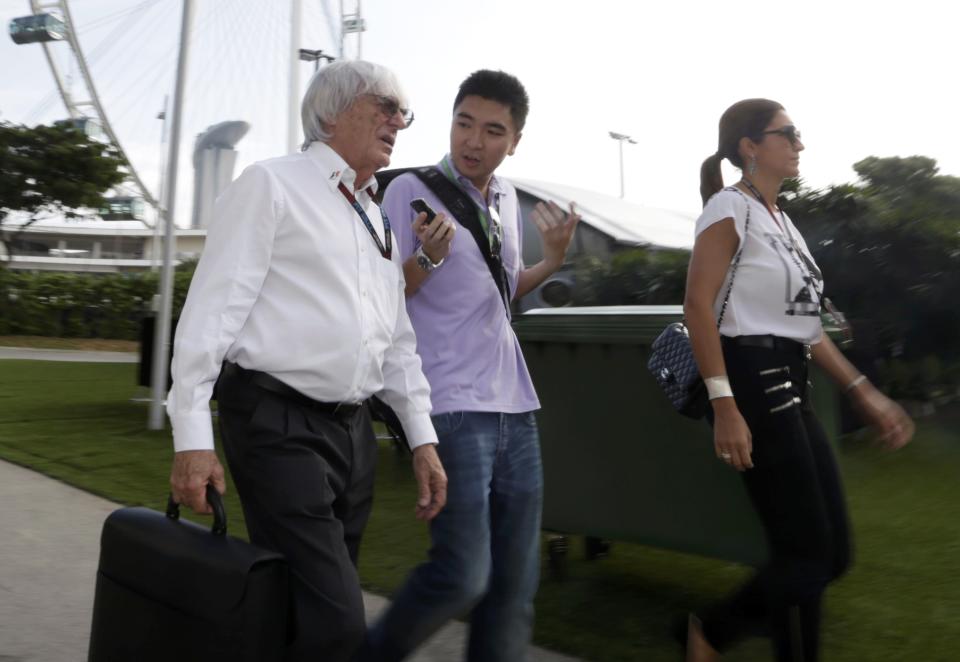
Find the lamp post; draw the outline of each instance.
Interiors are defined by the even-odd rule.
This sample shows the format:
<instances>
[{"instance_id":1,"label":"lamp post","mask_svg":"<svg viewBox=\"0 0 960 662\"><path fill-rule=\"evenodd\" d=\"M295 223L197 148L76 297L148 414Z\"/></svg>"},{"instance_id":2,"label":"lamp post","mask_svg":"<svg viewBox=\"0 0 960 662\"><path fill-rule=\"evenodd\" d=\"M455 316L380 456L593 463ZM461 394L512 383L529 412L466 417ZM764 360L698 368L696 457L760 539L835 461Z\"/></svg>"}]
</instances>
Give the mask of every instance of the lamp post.
<instances>
[{"instance_id":1,"label":"lamp post","mask_svg":"<svg viewBox=\"0 0 960 662\"><path fill-rule=\"evenodd\" d=\"M301 39L302 5L302 0L290 0L290 40L288 45L289 61L287 124L287 153L294 153L298 148L302 134L301 129L300 104L301 91L300 86L299 55Z\"/></svg>"},{"instance_id":2,"label":"lamp post","mask_svg":"<svg viewBox=\"0 0 960 662\"><path fill-rule=\"evenodd\" d=\"M299 73L298 68L301 61L314 62L314 73L318 72L320 59L325 59L328 63L336 59L331 56L324 54L322 50L315 50L300 48L298 40L299 36L297 30L293 30L291 40L295 46L291 60L289 101L288 136L288 153L296 152L302 139L300 119L300 111L301 95Z\"/></svg>"},{"instance_id":3,"label":"lamp post","mask_svg":"<svg viewBox=\"0 0 960 662\"><path fill-rule=\"evenodd\" d=\"M637 144L635 140L631 137L625 134L610 131L609 136L613 139L618 141L619 145L620 182L620 198L624 198L625 191L624 184L623 146L624 142L627 142L631 144Z\"/></svg>"},{"instance_id":4,"label":"lamp post","mask_svg":"<svg viewBox=\"0 0 960 662\"><path fill-rule=\"evenodd\" d=\"M180 138L183 112L185 83L190 39L190 32L194 9L193 0L183 0L182 22L169 143L169 157L166 165L167 171L165 197L158 219L165 222L164 249L160 283L160 305L155 322L151 383L151 401L147 426L151 430L162 430L164 426L164 395L167 391L168 385L172 304L174 244L176 240L174 219Z\"/></svg>"},{"instance_id":5,"label":"lamp post","mask_svg":"<svg viewBox=\"0 0 960 662\"><path fill-rule=\"evenodd\" d=\"M329 63L335 61L336 57L324 54L322 50L315 50L300 48L299 51L299 58L301 61L314 62L314 72L318 72L320 60L324 60Z\"/></svg>"}]
</instances>

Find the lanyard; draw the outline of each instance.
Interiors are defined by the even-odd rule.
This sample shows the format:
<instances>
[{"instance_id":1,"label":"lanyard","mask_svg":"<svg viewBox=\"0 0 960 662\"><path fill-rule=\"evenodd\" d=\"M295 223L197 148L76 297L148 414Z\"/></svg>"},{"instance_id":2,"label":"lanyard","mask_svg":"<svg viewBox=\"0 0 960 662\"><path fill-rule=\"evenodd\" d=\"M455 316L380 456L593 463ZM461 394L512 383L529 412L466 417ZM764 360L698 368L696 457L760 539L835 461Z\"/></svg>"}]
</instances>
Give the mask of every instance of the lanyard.
<instances>
[{"instance_id":1,"label":"lanyard","mask_svg":"<svg viewBox=\"0 0 960 662\"><path fill-rule=\"evenodd\" d=\"M486 205L482 205L476 201L472 195L465 191L468 197L477 209L478 215L485 234L493 248L495 235L498 243L502 243L502 238L500 234L501 225L499 219L499 213L497 209L491 208ZM446 156L441 163L441 168L447 178L455 185L462 189L448 162L448 158Z\"/></svg>"},{"instance_id":2,"label":"lanyard","mask_svg":"<svg viewBox=\"0 0 960 662\"><path fill-rule=\"evenodd\" d=\"M391 259L392 251L392 242L390 224L387 216L381 209L384 231L385 245L381 241L372 224L369 218L355 197L341 181L338 185L338 188L360 217L364 225L376 244L382 256L386 259Z\"/></svg>"},{"instance_id":3,"label":"lanyard","mask_svg":"<svg viewBox=\"0 0 960 662\"><path fill-rule=\"evenodd\" d=\"M780 227L782 231L787 232L785 219L782 209L780 210L781 220L777 222L777 219L756 187L747 178L742 178L741 180L754 196L767 210L770 213L774 220Z\"/></svg>"},{"instance_id":4,"label":"lanyard","mask_svg":"<svg viewBox=\"0 0 960 662\"><path fill-rule=\"evenodd\" d=\"M805 272L815 293L817 294L818 305L822 305L823 301L823 297L822 293L816 286L816 280L805 255L801 252L800 248L787 226L784 213L781 208L780 213L781 218L780 223L780 228L789 240L793 250L788 251L801 274ZM771 215L775 222L778 222L775 216L760 193L750 181L745 178L740 179L744 184L757 199L767 210Z\"/></svg>"}]
</instances>

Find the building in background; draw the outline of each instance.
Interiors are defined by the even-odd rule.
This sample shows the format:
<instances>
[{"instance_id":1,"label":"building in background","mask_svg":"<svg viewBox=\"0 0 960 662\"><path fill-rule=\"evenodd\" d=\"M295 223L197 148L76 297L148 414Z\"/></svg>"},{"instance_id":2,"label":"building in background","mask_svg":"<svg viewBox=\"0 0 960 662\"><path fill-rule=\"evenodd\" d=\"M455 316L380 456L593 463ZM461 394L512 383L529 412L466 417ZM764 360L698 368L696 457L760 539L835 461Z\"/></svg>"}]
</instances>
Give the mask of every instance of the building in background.
<instances>
[{"instance_id":1,"label":"building in background","mask_svg":"<svg viewBox=\"0 0 960 662\"><path fill-rule=\"evenodd\" d=\"M193 229L206 228L211 218L215 201L220 194L233 180L236 160L238 152L234 148L236 144L250 129L250 124L242 121L226 121L211 126L197 137L193 153L194 177L194 196L191 223Z\"/></svg>"},{"instance_id":2,"label":"building in background","mask_svg":"<svg viewBox=\"0 0 960 662\"><path fill-rule=\"evenodd\" d=\"M71 219L58 215L40 219L18 234L16 228L26 222L26 215L21 219L13 218L4 223L5 230L15 236L13 255L4 257L8 268L18 270L96 273L112 273L149 270L159 266L162 256L162 238L142 221L129 218L117 220L122 215L115 210L106 214L115 220L103 220L99 217ZM185 260L198 258L202 250L206 230L178 229L175 258L177 264Z\"/></svg>"},{"instance_id":3,"label":"building in background","mask_svg":"<svg viewBox=\"0 0 960 662\"><path fill-rule=\"evenodd\" d=\"M531 265L543 258L539 234L532 222L532 209L539 201L552 200L565 208L574 200L583 219L568 253L567 264L519 303L518 310L569 305L575 278L573 265L579 258L589 256L608 262L617 252L637 247L656 249L689 250L693 244L696 215L638 205L613 196L559 184L508 177L517 189L523 217L523 256L525 264ZM152 229L136 218L136 205L115 197L100 217L115 220L70 220L59 216L39 221L20 234L9 266L14 269L109 273L113 272L147 270L157 266L162 255L162 243ZM177 229L176 262L199 258L206 236L205 228ZM397 169L379 173L382 192L390 180L408 169Z\"/></svg>"},{"instance_id":4,"label":"building in background","mask_svg":"<svg viewBox=\"0 0 960 662\"><path fill-rule=\"evenodd\" d=\"M543 258L540 236L531 219L533 207L540 201L552 200L565 209L574 201L582 218L568 252L566 264L539 287L521 300L518 307L521 312L534 308L563 307L571 303L575 278L573 265L580 258L590 256L608 262L616 252L638 247L657 249L691 250L694 239L694 226L698 215L643 206L601 193L560 184L523 179L508 178L517 190L523 218L523 258L526 265L534 264Z\"/></svg>"},{"instance_id":5,"label":"building in background","mask_svg":"<svg viewBox=\"0 0 960 662\"><path fill-rule=\"evenodd\" d=\"M533 265L543 257L540 235L532 220L532 209L538 202L552 200L565 209L574 201L582 219L568 251L566 264L536 289L516 304L520 312L535 308L561 307L571 304L575 277L574 265L580 258L589 256L608 262L617 252L639 247L655 249L690 250L693 245L696 214L673 211L643 206L601 193L555 183L507 177L517 190L523 221L522 252L524 264ZM399 168L377 172L380 196L391 180L413 168Z\"/></svg>"}]
</instances>

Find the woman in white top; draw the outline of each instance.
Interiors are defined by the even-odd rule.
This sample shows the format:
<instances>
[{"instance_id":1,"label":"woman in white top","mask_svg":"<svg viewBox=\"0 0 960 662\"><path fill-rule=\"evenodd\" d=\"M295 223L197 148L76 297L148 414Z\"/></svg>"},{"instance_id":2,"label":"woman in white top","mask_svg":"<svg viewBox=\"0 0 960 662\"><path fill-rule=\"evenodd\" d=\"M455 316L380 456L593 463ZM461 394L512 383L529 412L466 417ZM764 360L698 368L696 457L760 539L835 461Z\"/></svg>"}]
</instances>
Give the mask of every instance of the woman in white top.
<instances>
[{"instance_id":1,"label":"woman in white top","mask_svg":"<svg viewBox=\"0 0 960 662\"><path fill-rule=\"evenodd\" d=\"M878 391L839 351L822 329L820 318L823 277L798 231L776 203L782 180L798 176L799 153L804 149L799 133L780 104L764 99L747 99L731 106L720 119L718 152L706 159L701 170L701 193L705 206L696 226L697 235L689 268L684 309L695 357L709 391L716 457L739 471L767 535L770 559L747 583L727 599L689 619L687 661L715 660L746 633L764 630L771 634L778 662L808 662L817 659L821 596L827 584L845 571L850 561L849 530L842 484L830 445L808 402L807 362L812 359L849 397L888 448L899 448L912 438L914 424L898 405ZM719 165L725 157L744 172L737 185L724 188Z\"/></svg>"}]
</instances>

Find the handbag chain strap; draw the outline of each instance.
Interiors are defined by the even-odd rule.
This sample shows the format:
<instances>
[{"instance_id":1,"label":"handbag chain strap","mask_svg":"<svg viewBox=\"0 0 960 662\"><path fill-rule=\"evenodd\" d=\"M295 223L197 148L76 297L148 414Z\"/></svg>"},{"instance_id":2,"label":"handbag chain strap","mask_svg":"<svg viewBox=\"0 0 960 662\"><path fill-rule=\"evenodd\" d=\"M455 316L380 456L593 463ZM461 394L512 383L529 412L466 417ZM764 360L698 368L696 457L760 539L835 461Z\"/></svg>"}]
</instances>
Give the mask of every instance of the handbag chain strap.
<instances>
[{"instance_id":1,"label":"handbag chain strap","mask_svg":"<svg viewBox=\"0 0 960 662\"><path fill-rule=\"evenodd\" d=\"M733 260L730 281L722 304L721 309L717 323L717 328L720 328L728 303L732 289L735 277L740 261L743 250L747 240L750 217L750 207L749 202L744 194L736 187L731 186L726 189L737 192L743 198L746 205L746 216L743 235L743 239L740 244L740 247Z\"/></svg>"}]
</instances>

